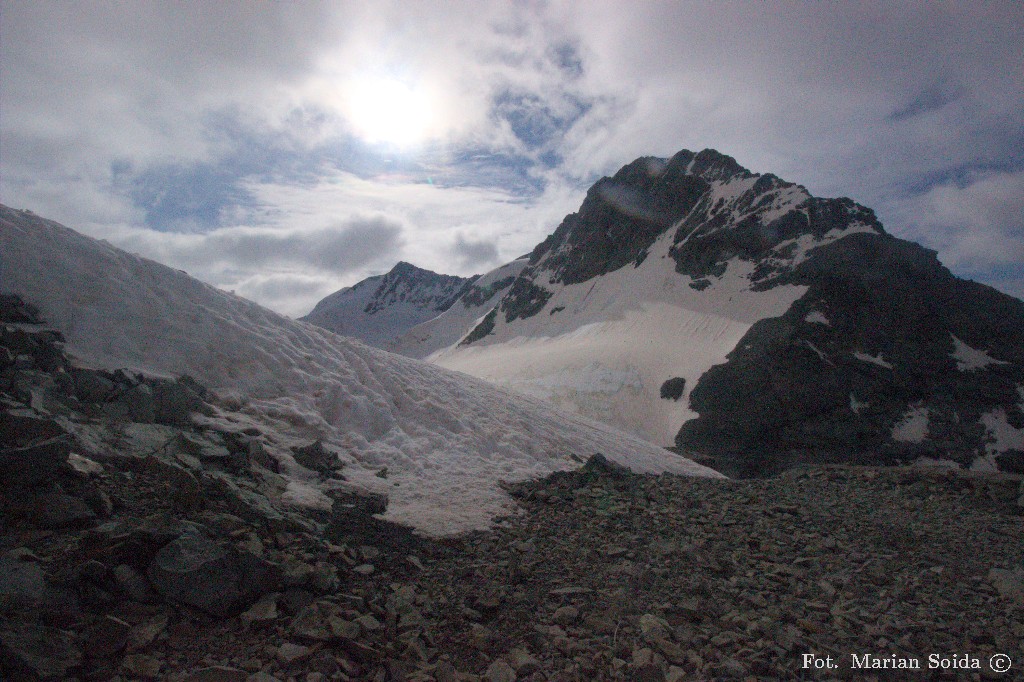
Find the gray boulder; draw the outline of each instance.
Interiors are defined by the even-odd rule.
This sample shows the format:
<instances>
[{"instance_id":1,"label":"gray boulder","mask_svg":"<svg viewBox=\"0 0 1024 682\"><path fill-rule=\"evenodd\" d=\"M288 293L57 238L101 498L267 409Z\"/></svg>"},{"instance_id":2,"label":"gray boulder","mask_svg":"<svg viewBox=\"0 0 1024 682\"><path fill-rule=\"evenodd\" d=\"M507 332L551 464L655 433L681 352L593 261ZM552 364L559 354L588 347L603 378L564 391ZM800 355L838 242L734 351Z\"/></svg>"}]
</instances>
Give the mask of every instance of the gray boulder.
<instances>
[{"instance_id":1,"label":"gray boulder","mask_svg":"<svg viewBox=\"0 0 1024 682\"><path fill-rule=\"evenodd\" d=\"M63 680L69 678L69 673L82 665L82 653L77 644L76 638L72 633L46 626L28 623L9 622L0 626L0 670L8 671L17 676L10 679L31 679L35 678Z\"/></svg>"},{"instance_id":2,"label":"gray boulder","mask_svg":"<svg viewBox=\"0 0 1024 682\"><path fill-rule=\"evenodd\" d=\"M192 413L212 414L212 410L195 391L183 382L167 380L151 380L148 384L152 392L154 413L154 422L172 426L188 426L191 422Z\"/></svg>"},{"instance_id":3,"label":"gray boulder","mask_svg":"<svg viewBox=\"0 0 1024 682\"><path fill-rule=\"evenodd\" d=\"M73 367L70 371L75 397L84 403L101 403L107 400L114 392L116 387L115 383L98 371Z\"/></svg>"},{"instance_id":4,"label":"gray boulder","mask_svg":"<svg viewBox=\"0 0 1024 682\"><path fill-rule=\"evenodd\" d=\"M113 401L109 402L104 405L105 410L110 418L139 423L154 423L156 414L155 403L152 389L147 384L138 384L129 388L116 397Z\"/></svg>"},{"instance_id":5,"label":"gray boulder","mask_svg":"<svg viewBox=\"0 0 1024 682\"><path fill-rule=\"evenodd\" d=\"M217 617L235 616L250 606L260 597L277 589L281 580L281 573L278 567L247 552L221 547L200 532L191 530L185 532L160 550L149 565L147 576L156 591L167 599L197 608Z\"/></svg>"},{"instance_id":6,"label":"gray boulder","mask_svg":"<svg viewBox=\"0 0 1024 682\"><path fill-rule=\"evenodd\" d=\"M36 487L52 481L60 475L73 473L67 461L72 444L70 438L58 437L23 447L0 449L0 477L4 482L5 488L20 487Z\"/></svg>"}]
</instances>

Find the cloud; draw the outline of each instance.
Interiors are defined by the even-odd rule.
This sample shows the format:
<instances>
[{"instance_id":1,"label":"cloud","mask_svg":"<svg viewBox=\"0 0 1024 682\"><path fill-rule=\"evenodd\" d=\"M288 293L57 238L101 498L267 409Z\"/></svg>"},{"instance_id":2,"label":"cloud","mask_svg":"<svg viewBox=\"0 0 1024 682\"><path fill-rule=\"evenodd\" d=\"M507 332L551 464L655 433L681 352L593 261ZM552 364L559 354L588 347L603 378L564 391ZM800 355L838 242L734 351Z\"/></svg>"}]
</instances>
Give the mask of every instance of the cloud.
<instances>
[{"instance_id":1,"label":"cloud","mask_svg":"<svg viewBox=\"0 0 1024 682\"><path fill-rule=\"evenodd\" d=\"M293 317L300 317L308 313L312 308L311 301L315 302L339 289L321 276L310 274L284 273L286 274L256 274L236 282L231 290L238 295L255 301L272 301L274 309Z\"/></svg>"},{"instance_id":2,"label":"cloud","mask_svg":"<svg viewBox=\"0 0 1024 682\"><path fill-rule=\"evenodd\" d=\"M919 240L938 249L943 262L952 268L975 272L991 268L1024 264L1024 171L1011 173L993 173L974 178L962 184L948 183L934 186L907 204L912 210L904 219L908 227Z\"/></svg>"},{"instance_id":3,"label":"cloud","mask_svg":"<svg viewBox=\"0 0 1024 682\"><path fill-rule=\"evenodd\" d=\"M458 234L453 245L453 251L460 262L462 267L495 266L499 264L499 254L495 244L489 241L468 239L463 234Z\"/></svg>"},{"instance_id":4,"label":"cloud","mask_svg":"<svg viewBox=\"0 0 1024 682\"><path fill-rule=\"evenodd\" d=\"M184 13L177 4L140 0L127 12L122 2L44 3L13 0L3 6L4 39L0 43L0 198L171 263L221 286L243 289L265 304L289 306L318 289L306 277L319 277L327 288L388 269L398 257L434 270L461 274L528 251L581 203L587 186L641 155L669 156L681 149L717 148L757 172L773 172L822 196L849 196L876 209L889 231L936 247L949 266L1008 289L1024 282L1006 262L1018 245L1016 178L1024 169L1024 5L1015 2L920 4L697 3L545 2L299 2L268 5L218 0L195 0ZM364 139L353 119L358 92L374 92L374 82L407 84L426 105L416 145Z\"/></svg>"},{"instance_id":5,"label":"cloud","mask_svg":"<svg viewBox=\"0 0 1024 682\"><path fill-rule=\"evenodd\" d=\"M948 91L939 84L935 84L922 90L905 105L889 115L888 120L893 121L900 121L931 112L939 110L954 101L957 97Z\"/></svg>"},{"instance_id":6,"label":"cloud","mask_svg":"<svg viewBox=\"0 0 1024 682\"><path fill-rule=\"evenodd\" d=\"M127 250L183 270L218 287L251 297L281 312L292 315L304 314L319 297L369 275L378 269L389 269L402 254L404 226L395 220L379 215L356 216L317 228L298 228L286 225L220 228L206 233L169 233L123 225L91 233Z\"/></svg>"}]
</instances>

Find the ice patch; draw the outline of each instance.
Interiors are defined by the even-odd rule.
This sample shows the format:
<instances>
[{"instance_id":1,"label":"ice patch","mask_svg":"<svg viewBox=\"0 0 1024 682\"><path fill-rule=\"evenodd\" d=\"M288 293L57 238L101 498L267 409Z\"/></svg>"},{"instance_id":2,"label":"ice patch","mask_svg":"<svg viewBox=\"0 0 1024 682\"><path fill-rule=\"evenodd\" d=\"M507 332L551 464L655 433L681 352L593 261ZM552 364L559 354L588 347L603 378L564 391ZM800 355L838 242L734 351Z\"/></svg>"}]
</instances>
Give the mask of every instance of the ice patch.
<instances>
[{"instance_id":1,"label":"ice patch","mask_svg":"<svg viewBox=\"0 0 1024 682\"><path fill-rule=\"evenodd\" d=\"M911 406L900 421L892 428L892 439L897 442L914 443L922 443L927 435L929 422L929 409L922 406Z\"/></svg>"},{"instance_id":2,"label":"ice patch","mask_svg":"<svg viewBox=\"0 0 1024 682\"><path fill-rule=\"evenodd\" d=\"M872 356L862 352L857 351L852 354L858 360L874 364L887 369L893 369L893 365L883 359L881 355L876 356Z\"/></svg>"},{"instance_id":3,"label":"ice patch","mask_svg":"<svg viewBox=\"0 0 1024 682\"><path fill-rule=\"evenodd\" d=\"M827 317L819 311L815 310L807 314L804 319L806 322L811 323L822 324L826 326L831 326Z\"/></svg>"},{"instance_id":4,"label":"ice patch","mask_svg":"<svg viewBox=\"0 0 1024 682\"><path fill-rule=\"evenodd\" d=\"M990 365L997 364L1010 364L1009 362L992 358L986 351L973 348L962 341L954 335L951 334L954 345L954 351L952 355L957 362L957 369L962 372L982 369Z\"/></svg>"}]
</instances>

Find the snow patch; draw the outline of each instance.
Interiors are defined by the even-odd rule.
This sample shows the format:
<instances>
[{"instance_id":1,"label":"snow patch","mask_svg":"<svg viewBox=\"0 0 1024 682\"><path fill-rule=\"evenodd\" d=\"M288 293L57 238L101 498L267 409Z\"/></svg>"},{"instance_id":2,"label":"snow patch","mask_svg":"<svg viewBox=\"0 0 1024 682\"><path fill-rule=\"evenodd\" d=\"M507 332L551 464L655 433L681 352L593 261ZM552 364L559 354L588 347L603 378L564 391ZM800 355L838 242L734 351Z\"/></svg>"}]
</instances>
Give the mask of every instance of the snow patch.
<instances>
[{"instance_id":1,"label":"snow patch","mask_svg":"<svg viewBox=\"0 0 1024 682\"><path fill-rule=\"evenodd\" d=\"M874 356L858 351L857 351L852 354L858 360L874 364L887 369L893 369L893 365L883 359L881 354Z\"/></svg>"},{"instance_id":2,"label":"snow patch","mask_svg":"<svg viewBox=\"0 0 1024 682\"><path fill-rule=\"evenodd\" d=\"M811 323L822 324L826 326L831 326L830 322L826 316L819 311L815 310L807 314L804 319L806 322Z\"/></svg>"},{"instance_id":3,"label":"snow patch","mask_svg":"<svg viewBox=\"0 0 1024 682\"><path fill-rule=\"evenodd\" d=\"M920 443L924 441L927 435L929 422L929 409L922 406L911 406L904 415L901 421L894 425L891 433L893 441L909 443Z\"/></svg>"},{"instance_id":4,"label":"snow patch","mask_svg":"<svg viewBox=\"0 0 1024 682\"><path fill-rule=\"evenodd\" d=\"M869 407L869 403L865 402L861 402L857 400L853 392L849 393L849 399L850 409L856 414L860 414L862 408Z\"/></svg>"},{"instance_id":5,"label":"snow patch","mask_svg":"<svg viewBox=\"0 0 1024 682\"><path fill-rule=\"evenodd\" d=\"M1024 428L1017 428L1010 424L1004 408L997 408L990 412L983 415L980 420L987 430L990 440L986 445L986 452L993 455L1005 452L1009 450L1024 450Z\"/></svg>"},{"instance_id":6,"label":"snow patch","mask_svg":"<svg viewBox=\"0 0 1024 682\"><path fill-rule=\"evenodd\" d=\"M986 351L973 348L962 341L957 336L950 334L954 344L954 351L952 355L957 362L957 367L959 371L963 372L981 369L994 364L1010 364L1009 362L992 358Z\"/></svg>"},{"instance_id":7,"label":"snow patch","mask_svg":"<svg viewBox=\"0 0 1024 682\"><path fill-rule=\"evenodd\" d=\"M832 365L834 364L827 356L824 352L817 348L811 341L805 339L801 342L809 347L819 358L821 360L827 364Z\"/></svg>"}]
</instances>

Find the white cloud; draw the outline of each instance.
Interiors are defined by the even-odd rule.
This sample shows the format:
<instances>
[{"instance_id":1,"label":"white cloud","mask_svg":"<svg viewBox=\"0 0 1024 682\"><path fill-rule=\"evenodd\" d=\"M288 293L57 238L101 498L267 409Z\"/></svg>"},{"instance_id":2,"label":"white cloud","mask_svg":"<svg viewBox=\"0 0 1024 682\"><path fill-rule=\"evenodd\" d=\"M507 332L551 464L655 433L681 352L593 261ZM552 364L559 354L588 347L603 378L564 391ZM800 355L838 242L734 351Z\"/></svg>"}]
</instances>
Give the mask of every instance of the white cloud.
<instances>
[{"instance_id":1,"label":"white cloud","mask_svg":"<svg viewBox=\"0 0 1024 682\"><path fill-rule=\"evenodd\" d=\"M919 240L937 249L942 260L950 267L976 271L992 266L1024 264L1024 171L1013 173L993 173L977 178L963 186L952 183L937 185L906 205L913 210L904 219Z\"/></svg>"}]
</instances>

